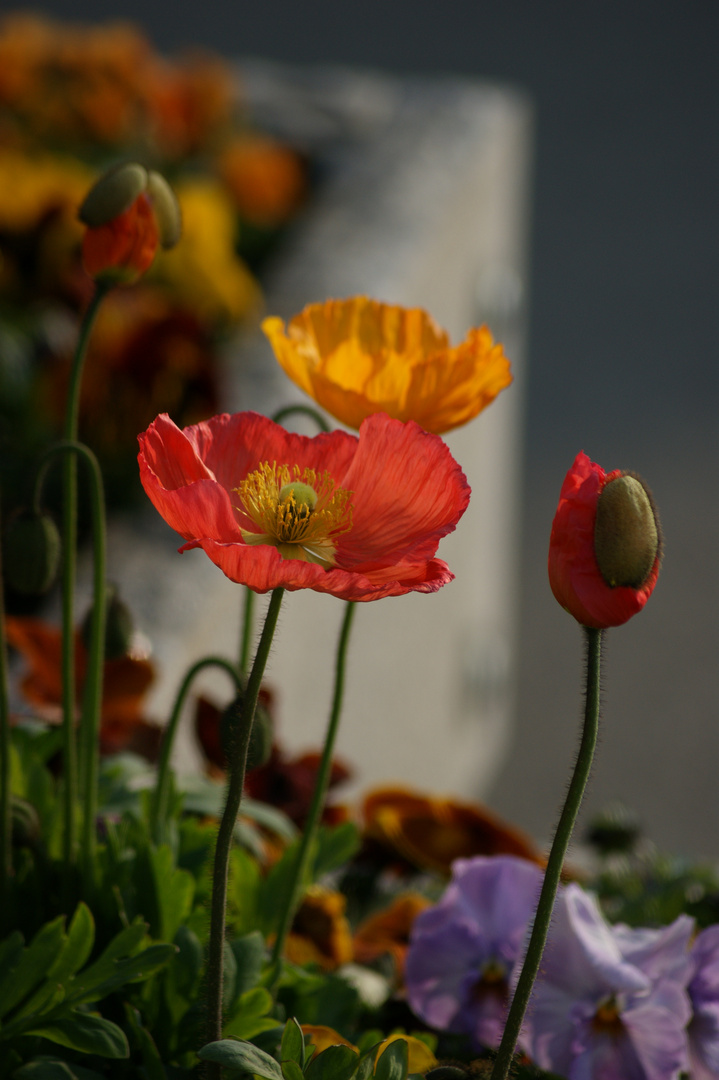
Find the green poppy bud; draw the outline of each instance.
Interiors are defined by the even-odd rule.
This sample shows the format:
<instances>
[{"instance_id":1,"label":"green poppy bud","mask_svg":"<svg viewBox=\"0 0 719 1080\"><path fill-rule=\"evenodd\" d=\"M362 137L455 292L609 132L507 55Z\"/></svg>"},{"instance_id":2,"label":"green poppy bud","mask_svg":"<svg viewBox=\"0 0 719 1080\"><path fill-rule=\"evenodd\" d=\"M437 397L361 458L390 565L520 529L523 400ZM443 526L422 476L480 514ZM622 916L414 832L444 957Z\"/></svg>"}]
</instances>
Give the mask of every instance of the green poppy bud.
<instances>
[{"instance_id":1,"label":"green poppy bud","mask_svg":"<svg viewBox=\"0 0 719 1080\"><path fill-rule=\"evenodd\" d=\"M148 175L147 193L151 199L160 235L160 240L162 248L167 250L175 246L180 239L182 231L182 218L181 209L176 195L168 182L162 175L155 171L150 171Z\"/></svg>"},{"instance_id":2,"label":"green poppy bud","mask_svg":"<svg viewBox=\"0 0 719 1080\"><path fill-rule=\"evenodd\" d=\"M127 654L130 648L134 631L134 624L131 612L120 596L116 585L108 583L106 587L106 611L105 644L104 656L106 660L118 659ZM90 645L93 610L92 605L84 618L81 628L81 637L87 649Z\"/></svg>"},{"instance_id":3,"label":"green poppy bud","mask_svg":"<svg viewBox=\"0 0 719 1080\"><path fill-rule=\"evenodd\" d=\"M140 164L132 162L118 165L110 169L99 178L87 194L78 211L78 217L85 225L94 228L107 224L129 209L135 201L148 187L148 171Z\"/></svg>"},{"instance_id":4,"label":"green poppy bud","mask_svg":"<svg viewBox=\"0 0 719 1080\"><path fill-rule=\"evenodd\" d=\"M273 726L269 712L262 703L258 700L248 748L247 761L246 767L248 771L262 766L269 760L273 738ZM237 725L242 720L243 695L239 693L223 712L220 723L221 739L226 758L231 751L233 735Z\"/></svg>"},{"instance_id":5,"label":"green poppy bud","mask_svg":"<svg viewBox=\"0 0 719 1080\"><path fill-rule=\"evenodd\" d=\"M625 586L636 589L640 588L649 576L659 551L660 538L657 519L651 498L644 484L635 476L626 473L603 486L598 500L594 536L594 548L598 566L604 580L611 587Z\"/></svg>"},{"instance_id":6,"label":"green poppy bud","mask_svg":"<svg viewBox=\"0 0 719 1080\"><path fill-rule=\"evenodd\" d=\"M11 830L12 844L17 847L34 847L40 838L41 832L41 826L38 814L34 806L28 801L12 794L11 799Z\"/></svg>"},{"instance_id":7,"label":"green poppy bud","mask_svg":"<svg viewBox=\"0 0 719 1080\"><path fill-rule=\"evenodd\" d=\"M12 589L19 593L30 594L41 594L47 592L55 580L59 563L61 542L57 527L49 515L31 510L22 510L13 516L8 522L3 540L3 573Z\"/></svg>"}]
</instances>

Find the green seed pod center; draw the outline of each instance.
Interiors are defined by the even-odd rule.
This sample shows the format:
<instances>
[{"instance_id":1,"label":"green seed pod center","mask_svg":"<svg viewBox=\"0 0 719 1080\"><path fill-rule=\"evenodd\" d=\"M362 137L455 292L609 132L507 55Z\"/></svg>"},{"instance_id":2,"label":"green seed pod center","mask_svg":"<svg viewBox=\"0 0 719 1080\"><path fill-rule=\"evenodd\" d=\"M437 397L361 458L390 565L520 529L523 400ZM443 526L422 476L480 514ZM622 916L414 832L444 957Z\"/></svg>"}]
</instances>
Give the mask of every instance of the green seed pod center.
<instances>
[{"instance_id":1,"label":"green seed pod center","mask_svg":"<svg viewBox=\"0 0 719 1080\"><path fill-rule=\"evenodd\" d=\"M659 548L659 532L655 512L647 490L638 478L625 474L606 484L598 499L594 538L595 554L601 575L610 587L624 586L637 589L643 585L652 570Z\"/></svg>"},{"instance_id":2,"label":"green seed pod center","mask_svg":"<svg viewBox=\"0 0 719 1080\"><path fill-rule=\"evenodd\" d=\"M315 490L306 483L295 481L284 485L279 492L279 505L287 504L291 515L303 520L307 518L316 505L318 496Z\"/></svg>"}]
</instances>

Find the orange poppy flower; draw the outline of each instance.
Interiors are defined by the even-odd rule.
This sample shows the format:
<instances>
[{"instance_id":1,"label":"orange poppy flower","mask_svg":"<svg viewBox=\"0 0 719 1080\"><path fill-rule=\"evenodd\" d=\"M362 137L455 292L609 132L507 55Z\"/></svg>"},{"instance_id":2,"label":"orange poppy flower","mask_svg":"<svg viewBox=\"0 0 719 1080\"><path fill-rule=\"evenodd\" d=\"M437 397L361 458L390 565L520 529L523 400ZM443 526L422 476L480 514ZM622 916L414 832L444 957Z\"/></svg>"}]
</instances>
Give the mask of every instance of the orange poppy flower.
<instances>
[{"instance_id":1,"label":"orange poppy flower","mask_svg":"<svg viewBox=\"0 0 719 1080\"><path fill-rule=\"evenodd\" d=\"M355 933L354 940L355 959L358 963L367 964L386 954L390 954L395 962L398 975L403 973L410 932L417 915L432 904L427 898L415 893L408 893L397 897L388 907L369 917L360 924Z\"/></svg>"},{"instance_id":2,"label":"orange poppy flower","mask_svg":"<svg viewBox=\"0 0 719 1080\"><path fill-rule=\"evenodd\" d=\"M291 319L286 332L283 320L271 316L261 324L284 371L300 388L340 422L357 429L364 418L379 411L399 420L414 420L427 430L440 435L471 420L513 380L501 344L495 344L487 326L470 330L463 344L451 348L447 333L425 311L380 303L365 296L310 305Z\"/></svg>"},{"instance_id":3,"label":"orange poppy flower","mask_svg":"<svg viewBox=\"0 0 719 1080\"><path fill-rule=\"evenodd\" d=\"M414 867L449 875L452 863L456 858L478 855L511 854L542 864L542 859L529 838L481 805L427 796L407 789L390 787L373 790L364 800L363 809L366 836L393 852L397 853Z\"/></svg>"},{"instance_id":4,"label":"orange poppy flower","mask_svg":"<svg viewBox=\"0 0 719 1080\"><path fill-rule=\"evenodd\" d=\"M144 698L155 676L154 667L150 661L126 655L116 659L105 661L101 712L100 749L104 755L131 749L152 761L156 759L162 735L161 728L142 719ZM28 664L28 669L20 684L20 689L27 701L39 709L44 719L51 723L60 722L62 695L61 637L60 630L34 618L7 617L5 626L8 644L18 650ZM81 700L87 662L87 653L79 633L75 641L75 666L78 704Z\"/></svg>"},{"instance_id":5,"label":"orange poppy flower","mask_svg":"<svg viewBox=\"0 0 719 1080\"><path fill-rule=\"evenodd\" d=\"M346 899L343 894L315 885L308 889L294 919L285 947L285 956L295 964L316 963L325 970L331 970L354 959L351 927L345 915Z\"/></svg>"},{"instance_id":6,"label":"orange poppy flower","mask_svg":"<svg viewBox=\"0 0 719 1080\"><path fill-rule=\"evenodd\" d=\"M151 501L168 523L187 540L181 551L201 547L229 578L262 593L281 586L290 590L308 588L352 601L366 601L413 592L434 592L454 577L445 563L434 557L440 538L453 530L469 501L469 486L443 441L411 423L405 425L382 414L369 417L363 424L358 438L339 431L308 438L290 433L263 416L248 412L217 416L181 431L164 413L140 437L140 478Z\"/></svg>"}]
</instances>

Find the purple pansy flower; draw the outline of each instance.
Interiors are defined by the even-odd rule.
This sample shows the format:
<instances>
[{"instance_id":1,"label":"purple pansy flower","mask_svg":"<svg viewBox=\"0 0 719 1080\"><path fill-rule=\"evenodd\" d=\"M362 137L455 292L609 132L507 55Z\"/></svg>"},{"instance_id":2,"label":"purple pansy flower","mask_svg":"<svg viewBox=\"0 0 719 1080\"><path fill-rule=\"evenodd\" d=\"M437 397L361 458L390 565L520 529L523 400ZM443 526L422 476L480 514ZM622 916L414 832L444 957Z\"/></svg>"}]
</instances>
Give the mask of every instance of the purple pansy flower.
<instances>
[{"instance_id":1,"label":"purple pansy flower","mask_svg":"<svg viewBox=\"0 0 719 1080\"><path fill-rule=\"evenodd\" d=\"M693 1017L688 1028L689 1049L692 1080L708 1080L719 1077L719 925L712 925L701 932L696 938L691 953L692 973L688 988L693 1010Z\"/></svg>"},{"instance_id":2,"label":"purple pansy flower","mask_svg":"<svg viewBox=\"0 0 719 1080\"><path fill-rule=\"evenodd\" d=\"M675 1080L688 1065L686 1027L691 1011L686 987L692 972L688 948L694 921L683 915L666 928L637 930L607 924L595 900L576 885L570 885L558 896L553 924L523 1031L522 1043L539 1066L572 1080Z\"/></svg>"},{"instance_id":3,"label":"purple pansy flower","mask_svg":"<svg viewBox=\"0 0 719 1080\"><path fill-rule=\"evenodd\" d=\"M529 921L534 913L543 875L539 867L528 861L508 855L455 860L452 880L439 903L418 916L413 925L405 972L408 1002L416 1015L434 1028L470 1034L478 1045L496 1047L500 1041L508 1004L508 989L516 959L523 943Z\"/></svg>"}]
</instances>

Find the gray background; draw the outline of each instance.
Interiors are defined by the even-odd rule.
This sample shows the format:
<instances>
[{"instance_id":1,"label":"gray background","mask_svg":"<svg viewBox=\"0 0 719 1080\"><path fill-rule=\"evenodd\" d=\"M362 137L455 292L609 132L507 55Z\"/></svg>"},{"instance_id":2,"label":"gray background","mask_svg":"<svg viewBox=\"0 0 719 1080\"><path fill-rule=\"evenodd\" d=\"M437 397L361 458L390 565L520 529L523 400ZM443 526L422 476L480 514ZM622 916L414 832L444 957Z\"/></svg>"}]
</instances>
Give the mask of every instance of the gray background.
<instances>
[{"instance_id":1,"label":"gray background","mask_svg":"<svg viewBox=\"0 0 719 1080\"><path fill-rule=\"evenodd\" d=\"M717 320L719 229L719 4L687 1L578 4L574 1L506 0L502 3L393 0L227 3L205 0L201 3L57 1L44 9L64 17L137 19L163 49L203 43L232 56L252 55L293 62L345 63L401 73L449 73L508 80L530 91L538 110L531 269L530 368L526 439L521 640L517 732L514 753L494 789L492 804L541 838L549 833L573 752L580 706L581 639L578 629L553 601L546 580L546 544L562 477L580 448L605 466L636 469L650 482L663 516L667 554L659 586L644 614L608 635L604 734L587 811L617 796L634 806L654 839L670 849L719 856L719 726L717 714L718 511L716 478L718 379Z\"/></svg>"}]
</instances>

